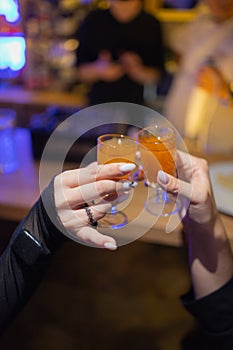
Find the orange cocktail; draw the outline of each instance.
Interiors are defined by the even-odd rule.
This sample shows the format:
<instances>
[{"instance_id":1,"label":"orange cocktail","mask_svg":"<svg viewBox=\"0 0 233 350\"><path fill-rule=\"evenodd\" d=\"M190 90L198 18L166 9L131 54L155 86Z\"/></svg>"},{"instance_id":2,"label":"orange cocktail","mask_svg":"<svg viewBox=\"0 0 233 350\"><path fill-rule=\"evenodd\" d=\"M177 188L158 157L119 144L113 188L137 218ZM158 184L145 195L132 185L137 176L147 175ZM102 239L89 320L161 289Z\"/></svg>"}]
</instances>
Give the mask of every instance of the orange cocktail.
<instances>
[{"instance_id":1,"label":"orange cocktail","mask_svg":"<svg viewBox=\"0 0 233 350\"><path fill-rule=\"evenodd\" d=\"M162 170L174 176L176 175L176 168L174 158L176 150L176 135L172 128L154 125L141 130L138 133L138 140L140 148L141 161L143 169L145 174L147 186L156 187L156 180L158 171Z\"/></svg>"},{"instance_id":2,"label":"orange cocktail","mask_svg":"<svg viewBox=\"0 0 233 350\"><path fill-rule=\"evenodd\" d=\"M117 163L135 163L136 159L137 146L137 142L135 139L119 134L105 134L98 137L97 152L97 158L98 164ZM117 210L117 205L123 200L118 197L112 203L111 211L107 213L104 218L98 221L98 227L117 229L127 225L128 219L125 213ZM134 173L116 177L115 180L119 180L126 179L133 180L133 174ZM125 196L128 195L128 191L125 191Z\"/></svg>"},{"instance_id":3,"label":"orange cocktail","mask_svg":"<svg viewBox=\"0 0 233 350\"><path fill-rule=\"evenodd\" d=\"M98 146L97 158L98 164L119 163L135 163L136 160L137 144L136 140L127 136L119 134L105 134L98 137L98 143L97 148ZM129 175L119 177L119 179L128 178Z\"/></svg>"}]
</instances>

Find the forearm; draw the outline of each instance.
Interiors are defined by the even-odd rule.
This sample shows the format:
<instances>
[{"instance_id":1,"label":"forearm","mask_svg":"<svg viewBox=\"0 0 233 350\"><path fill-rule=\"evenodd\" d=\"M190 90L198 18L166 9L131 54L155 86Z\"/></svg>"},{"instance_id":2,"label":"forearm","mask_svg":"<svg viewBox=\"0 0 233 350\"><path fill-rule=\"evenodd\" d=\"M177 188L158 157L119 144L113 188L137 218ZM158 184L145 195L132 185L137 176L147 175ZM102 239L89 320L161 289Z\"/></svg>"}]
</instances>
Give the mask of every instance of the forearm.
<instances>
[{"instance_id":1,"label":"forearm","mask_svg":"<svg viewBox=\"0 0 233 350\"><path fill-rule=\"evenodd\" d=\"M189 254L190 271L192 280L195 297L197 299L201 298L215 291L224 285L233 275L233 261L232 254L227 236L223 225L218 215L216 217L212 223L202 224L198 224L190 221L186 223L185 230L188 244Z\"/></svg>"},{"instance_id":2,"label":"forearm","mask_svg":"<svg viewBox=\"0 0 233 350\"><path fill-rule=\"evenodd\" d=\"M3 330L19 311L28 300L39 283L47 268L52 254L63 239L63 237L48 218L40 199L33 207L28 215L19 225L13 234L8 246L4 252L0 259L0 330Z\"/></svg>"}]
</instances>

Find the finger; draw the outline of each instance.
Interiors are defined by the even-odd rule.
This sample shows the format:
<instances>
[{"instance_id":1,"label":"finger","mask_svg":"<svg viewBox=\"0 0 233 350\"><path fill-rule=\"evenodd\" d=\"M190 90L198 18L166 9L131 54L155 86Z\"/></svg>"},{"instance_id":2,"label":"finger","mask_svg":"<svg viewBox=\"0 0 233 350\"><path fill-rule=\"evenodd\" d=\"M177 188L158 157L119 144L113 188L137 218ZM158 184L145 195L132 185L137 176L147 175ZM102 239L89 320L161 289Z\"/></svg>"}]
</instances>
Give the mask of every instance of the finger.
<instances>
[{"instance_id":1,"label":"finger","mask_svg":"<svg viewBox=\"0 0 233 350\"><path fill-rule=\"evenodd\" d=\"M67 203L73 208L76 206L81 206L85 203L89 203L93 201L98 201L109 195L115 197L123 192L131 190L136 187L137 183L129 181L123 181L103 180L98 181L84 185L70 189L67 189L63 194Z\"/></svg>"},{"instance_id":2,"label":"finger","mask_svg":"<svg viewBox=\"0 0 233 350\"><path fill-rule=\"evenodd\" d=\"M94 163L85 168L70 170L66 171L59 175L62 185L63 186L72 188L100 180L104 179L115 178L126 174L135 169L136 165L132 163L114 163L103 165L98 165Z\"/></svg>"},{"instance_id":3,"label":"finger","mask_svg":"<svg viewBox=\"0 0 233 350\"><path fill-rule=\"evenodd\" d=\"M97 204L88 206L88 210L92 213L91 214L93 221L97 221L104 217L107 212L111 209L111 203L106 202L102 202ZM79 211L79 212L84 210L85 216L85 223L89 224L90 222L90 217L86 209L85 208L77 211Z\"/></svg>"},{"instance_id":4,"label":"finger","mask_svg":"<svg viewBox=\"0 0 233 350\"><path fill-rule=\"evenodd\" d=\"M94 227L90 227L90 222L97 222L108 212L111 207L110 203L99 204L94 206L89 206L88 209L86 208L76 211L77 217L81 219L81 222L85 222L86 225L81 227L77 232L77 236L83 243L98 247L114 250L117 248L116 241L111 237L104 235L100 234ZM82 215L85 215L83 220Z\"/></svg>"},{"instance_id":5,"label":"finger","mask_svg":"<svg viewBox=\"0 0 233 350\"><path fill-rule=\"evenodd\" d=\"M97 167L98 163L95 161L96 162L92 162L86 166L86 168L95 167Z\"/></svg>"},{"instance_id":6,"label":"finger","mask_svg":"<svg viewBox=\"0 0 233 350\"><path fill-rule=\"evenodd\" d=\"M185 197L191 199L192 195L192 184L179 179L172 176L160 170L158 173L157 180L160 186L166 191L175 195L180 195Z\"/></svg>"},{"instance_id":7,"label":"finger","mask_svg":"<svg viewBox=\"0 0 233 350\"><path fill-rule=\"evenodd\" d=\"M194 157L189 154L190 153L185 152L178 150L180 151L177 151L175 156L175 160L177 171L177 177L182 180L189 182L191 181L192 177L193 169L193 165Z\"/></svg>"},{"instance_id":8,"label":"finger","mask_svg":"<svg viewBox=\"0 0 233 350\"><path fill-rule=\"evenodd\" d=\"M111 202L117 201L118 204L126 200L129 196L129 192L128 191L124 191L121 193L117 193L115 192L109 195L104 196L104 198L98 201L98 200L93 202L95 203L99 203L98 204L102 203Z\"/></svg>"},{"instance_id":9,"label":"finger","mask_svg":"<svg viewBox=\"0 0 233 350\"><path fill-rule=\"evenodd\" d=\"M90 224L92 225L100 219L109 211L111 207L110 203L104 202L106 203L101 203L96 205L85 207L80 208L82 209L76 209L72 210L71 208L65 208L59 215L61 221L66 230L75 234L84 226L88 226Z\"/></svg>"},{"instance_id":10,"label":"finger","mask_svg":"<svg viewBox=\"0 0 233 350\"><path fill-rule=\"evenodd\" d=\"M115 239L109 236L104 235L100 233L95 229L93 227L87 226L86 227L82 227L79 231L77 235L79 239L82 242L87 245L90 245L94 247L103 248L110 250L115 250L117 249L117 245Z\"/></svg>"},{"instance_id":11,"label":"finger","mask_svg":"<svg viewBox=\"0 0 233 350\"><path fill-rule=\"evenodd\" d=\"M114 179L118 177L123 176L132 171L136 168L136 164L132 163L110 163L112 164L99 165L97 169L97 180L110 179L114 178Z\"/></svg>"}]
</instances>

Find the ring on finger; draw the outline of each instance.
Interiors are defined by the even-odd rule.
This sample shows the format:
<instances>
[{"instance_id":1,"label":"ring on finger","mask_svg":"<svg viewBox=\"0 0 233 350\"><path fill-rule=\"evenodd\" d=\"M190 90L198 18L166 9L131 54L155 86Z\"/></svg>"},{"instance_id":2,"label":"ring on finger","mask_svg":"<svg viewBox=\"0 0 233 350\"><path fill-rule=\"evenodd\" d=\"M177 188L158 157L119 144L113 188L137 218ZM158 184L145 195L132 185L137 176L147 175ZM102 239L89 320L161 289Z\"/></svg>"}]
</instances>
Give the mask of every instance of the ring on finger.
<instances>
[{"instance_id":1,"label":"ring on finger","mask_svg":"<svg viewBox=\"0 0 233 350\"><path fill-rule=\"evenodd\" d=\"M98 223L97 222L94 218L94 216L91 210L91 209L87 203L85 203L84 208L88 218L88 222L89 220L88 224L94 227L97 227Z\"/></svg>"}]
</instances>

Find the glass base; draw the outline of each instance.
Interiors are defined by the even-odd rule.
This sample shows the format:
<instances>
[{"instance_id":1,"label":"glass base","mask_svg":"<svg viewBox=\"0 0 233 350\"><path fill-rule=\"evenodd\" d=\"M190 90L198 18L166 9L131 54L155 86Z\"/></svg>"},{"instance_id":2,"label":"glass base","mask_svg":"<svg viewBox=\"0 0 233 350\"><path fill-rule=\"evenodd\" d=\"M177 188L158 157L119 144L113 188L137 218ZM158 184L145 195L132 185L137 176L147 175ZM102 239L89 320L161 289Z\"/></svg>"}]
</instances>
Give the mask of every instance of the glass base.
<instances>
[{"instance_id":1,"label":"glass base","mask_svg":"<svg viewBox=\"0 0 233 350\"><path fill-rule=\"evenodd\" d=\"M153 215L158 216L166 217L178 213L180 209L180 203L175 196L169 195L165 192L164 191L164 196L151 195L147 200L145 203L145 207L148 212Z\"/></svg>"},{"instance_id":2,"label":"glass base","mask_svg":"<svg viewBox=\"0 0 233 350\"><path fill-rule=\"evenodd\" d=\"M106 214L102 219L98 220L98 227L103 228L108 228L117 229L125 226L128 222L127 216L122 212L114 211L116 212L111 212Z\"/></svg>"}]
</instances>

